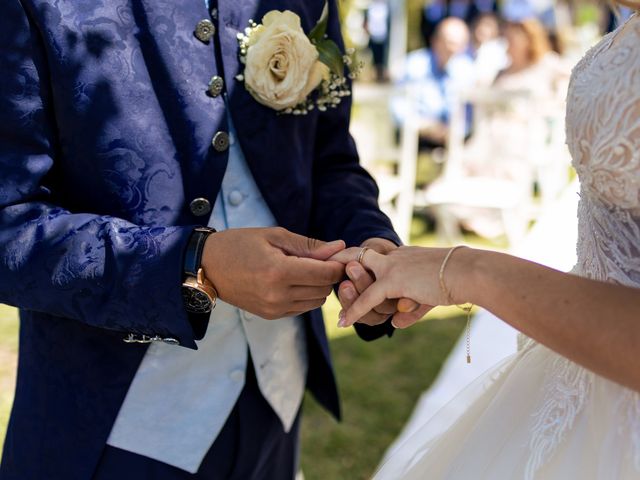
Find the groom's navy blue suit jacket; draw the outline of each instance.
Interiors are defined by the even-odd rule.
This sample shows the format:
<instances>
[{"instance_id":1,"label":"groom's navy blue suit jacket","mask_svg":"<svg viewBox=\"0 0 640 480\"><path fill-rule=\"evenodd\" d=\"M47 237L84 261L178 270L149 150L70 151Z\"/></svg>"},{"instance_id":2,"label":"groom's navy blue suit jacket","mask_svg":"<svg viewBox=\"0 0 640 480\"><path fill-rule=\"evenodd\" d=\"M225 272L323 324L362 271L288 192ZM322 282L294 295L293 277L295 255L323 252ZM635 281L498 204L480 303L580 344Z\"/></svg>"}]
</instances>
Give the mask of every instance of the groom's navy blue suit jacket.
<instances>
[{"instance_id":1,"label":"groom's navy blue suit jacket","mask_svg":"<svg viewBox=\"0 0 640 480\"><path fill-rule=\"evenodd\" d=\"M196 348L195 340L205 335L206 318L189 317L183 309L180 291L183 251L193 227L208 222L190 211L190 201L200 197L214 203L226 168L227 154L211 147L215 133L227 130L225 101L207 94L207 84L214 75L223 77L238 138L256 182L279 224L291 231L328 240L342 238L353 246L372 236L398 241L387 218L377 209L377 186L358 164L355 146L348 132L350 102L323 113L317 110L306 116L279 115L257 103L234 77L241 71L236 36L253 19L259 21L267 11L289 9L299 14L307 33L321 16L324 0L220 0L217 9L218 36L205 44L193 35L198 21L211 18L203 0L4 0L0 14L0 301L21 308L20 352L16 395L0 471L0 479L90 479L122 402L147 346L122 342L128 333L177 338L183 348ZM308 315L309 371L308 387L326 407L339 416L339 406L321 314L317 310ZM340 42L337 9L331 0L329 35Z\"/></svg>"}]
</instances>

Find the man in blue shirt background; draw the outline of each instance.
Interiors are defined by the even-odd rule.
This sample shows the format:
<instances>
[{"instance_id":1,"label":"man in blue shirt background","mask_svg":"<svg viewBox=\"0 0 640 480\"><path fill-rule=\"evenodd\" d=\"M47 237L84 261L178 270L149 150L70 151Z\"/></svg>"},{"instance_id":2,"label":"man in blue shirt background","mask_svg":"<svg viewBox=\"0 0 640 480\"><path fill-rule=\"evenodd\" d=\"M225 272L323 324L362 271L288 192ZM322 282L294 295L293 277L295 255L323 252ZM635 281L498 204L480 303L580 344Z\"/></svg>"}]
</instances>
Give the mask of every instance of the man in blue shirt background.
<instances>
[{"instance_id":1,"label":"man in blue shirt background","mask_svg":"<svg viewBox=\"0 0 640 480\"><path fill-rule=\"evenodd\" d=\"M399 126L409 118L419 119L423 124L420 134L422 140L433 146L442 146L445 142L452 109L456 107L458 94L474 84L474 68L472 59L468 54L470 36L468 28L461 19L450 17L442 21L435 30L430 48L424 48L410 53L407 57L404 73L399 83L401 95L392 99L391 108L395 122Z\"/></svg>"}]
</instances>

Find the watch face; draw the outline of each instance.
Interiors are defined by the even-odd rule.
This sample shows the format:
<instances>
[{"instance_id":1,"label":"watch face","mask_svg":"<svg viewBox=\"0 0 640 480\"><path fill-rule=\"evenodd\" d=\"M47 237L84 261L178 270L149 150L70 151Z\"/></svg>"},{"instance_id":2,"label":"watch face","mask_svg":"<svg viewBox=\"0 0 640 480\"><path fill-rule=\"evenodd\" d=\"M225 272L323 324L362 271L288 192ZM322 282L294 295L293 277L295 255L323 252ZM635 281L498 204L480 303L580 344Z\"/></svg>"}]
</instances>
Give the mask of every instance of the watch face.
<instances>
[{"instance_id":1,"label":"watch face","mask_svg":"<svg viewBox=\"0 0 640 480\"><path fill-rule=\"evenodd\" d=\"M207 313L211 312L213 304L211 298L205 293L195 288L185 286L182 289L182 293L185 305L188 311L195 313Z\"/></svg>"}]
</instances>

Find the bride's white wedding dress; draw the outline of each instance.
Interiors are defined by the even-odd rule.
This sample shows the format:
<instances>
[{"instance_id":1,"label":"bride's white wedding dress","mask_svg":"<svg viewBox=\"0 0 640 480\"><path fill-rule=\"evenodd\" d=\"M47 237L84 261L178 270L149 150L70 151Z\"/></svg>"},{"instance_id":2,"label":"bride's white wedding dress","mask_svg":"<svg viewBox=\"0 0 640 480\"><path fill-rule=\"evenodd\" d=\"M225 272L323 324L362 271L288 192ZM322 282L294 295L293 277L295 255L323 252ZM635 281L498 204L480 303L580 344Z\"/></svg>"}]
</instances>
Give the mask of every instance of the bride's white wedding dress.
<instances>
[{"instance_id":1,"label":"bride's white wedding dress","mask_svg":"<svg viewBox=\"0 0 640 480\"><path fill-rule=\"evenodd\" d=\"M530 339L521 336L519 352L501 363L461 393L449 408L465 407L464 414L449 422L431 421L406 441L375 475L376 480L416 479L495 480L530 479L558 480L589 479L640 479L640 395L591 372ZM567 139L581 182L579 216L578 262L573 272L586 277L640 288L640 16L636 14L587 53L574 70L567 100Z\"/></svg>"}]
</instances>

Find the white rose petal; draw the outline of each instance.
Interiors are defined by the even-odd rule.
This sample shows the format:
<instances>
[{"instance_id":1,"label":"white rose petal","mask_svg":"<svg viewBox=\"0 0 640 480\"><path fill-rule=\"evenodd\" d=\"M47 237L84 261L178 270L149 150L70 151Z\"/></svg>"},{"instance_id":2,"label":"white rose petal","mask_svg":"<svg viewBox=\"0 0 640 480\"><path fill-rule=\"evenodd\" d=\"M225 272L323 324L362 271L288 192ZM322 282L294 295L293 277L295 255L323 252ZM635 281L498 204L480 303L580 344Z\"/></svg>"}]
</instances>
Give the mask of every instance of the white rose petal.
<instances>
[{"instance_id":1,"label":"white rose petal","mask_svg":"<svg viewBox=\"0 0 640 480\"><path fill-rule=\"evenodd\" d=\"M299 16L293 12L288 10L282 12L273 10L269 12L264 16L262 20L262 24L266 27L273 25L282 25L290 27L291 29L300 31L303 33Z\"/></svg>"},{"instance_id":2,"label":"white rose petal","mask_svg":"<svg viewBox=\"0 0 640 480\"><path fill-rule=\"evenodd\" d=\"M246 87L256 100L269 107L279 111L294 107L305 100L308 96L329 74L329 69L318 60L318 51L305 34L301 26L300 19L297 15L289 11L282 12L272 11L264 16L262 24L253 30L249 39L244 76Z\"/></svg>"}]
</instances>

